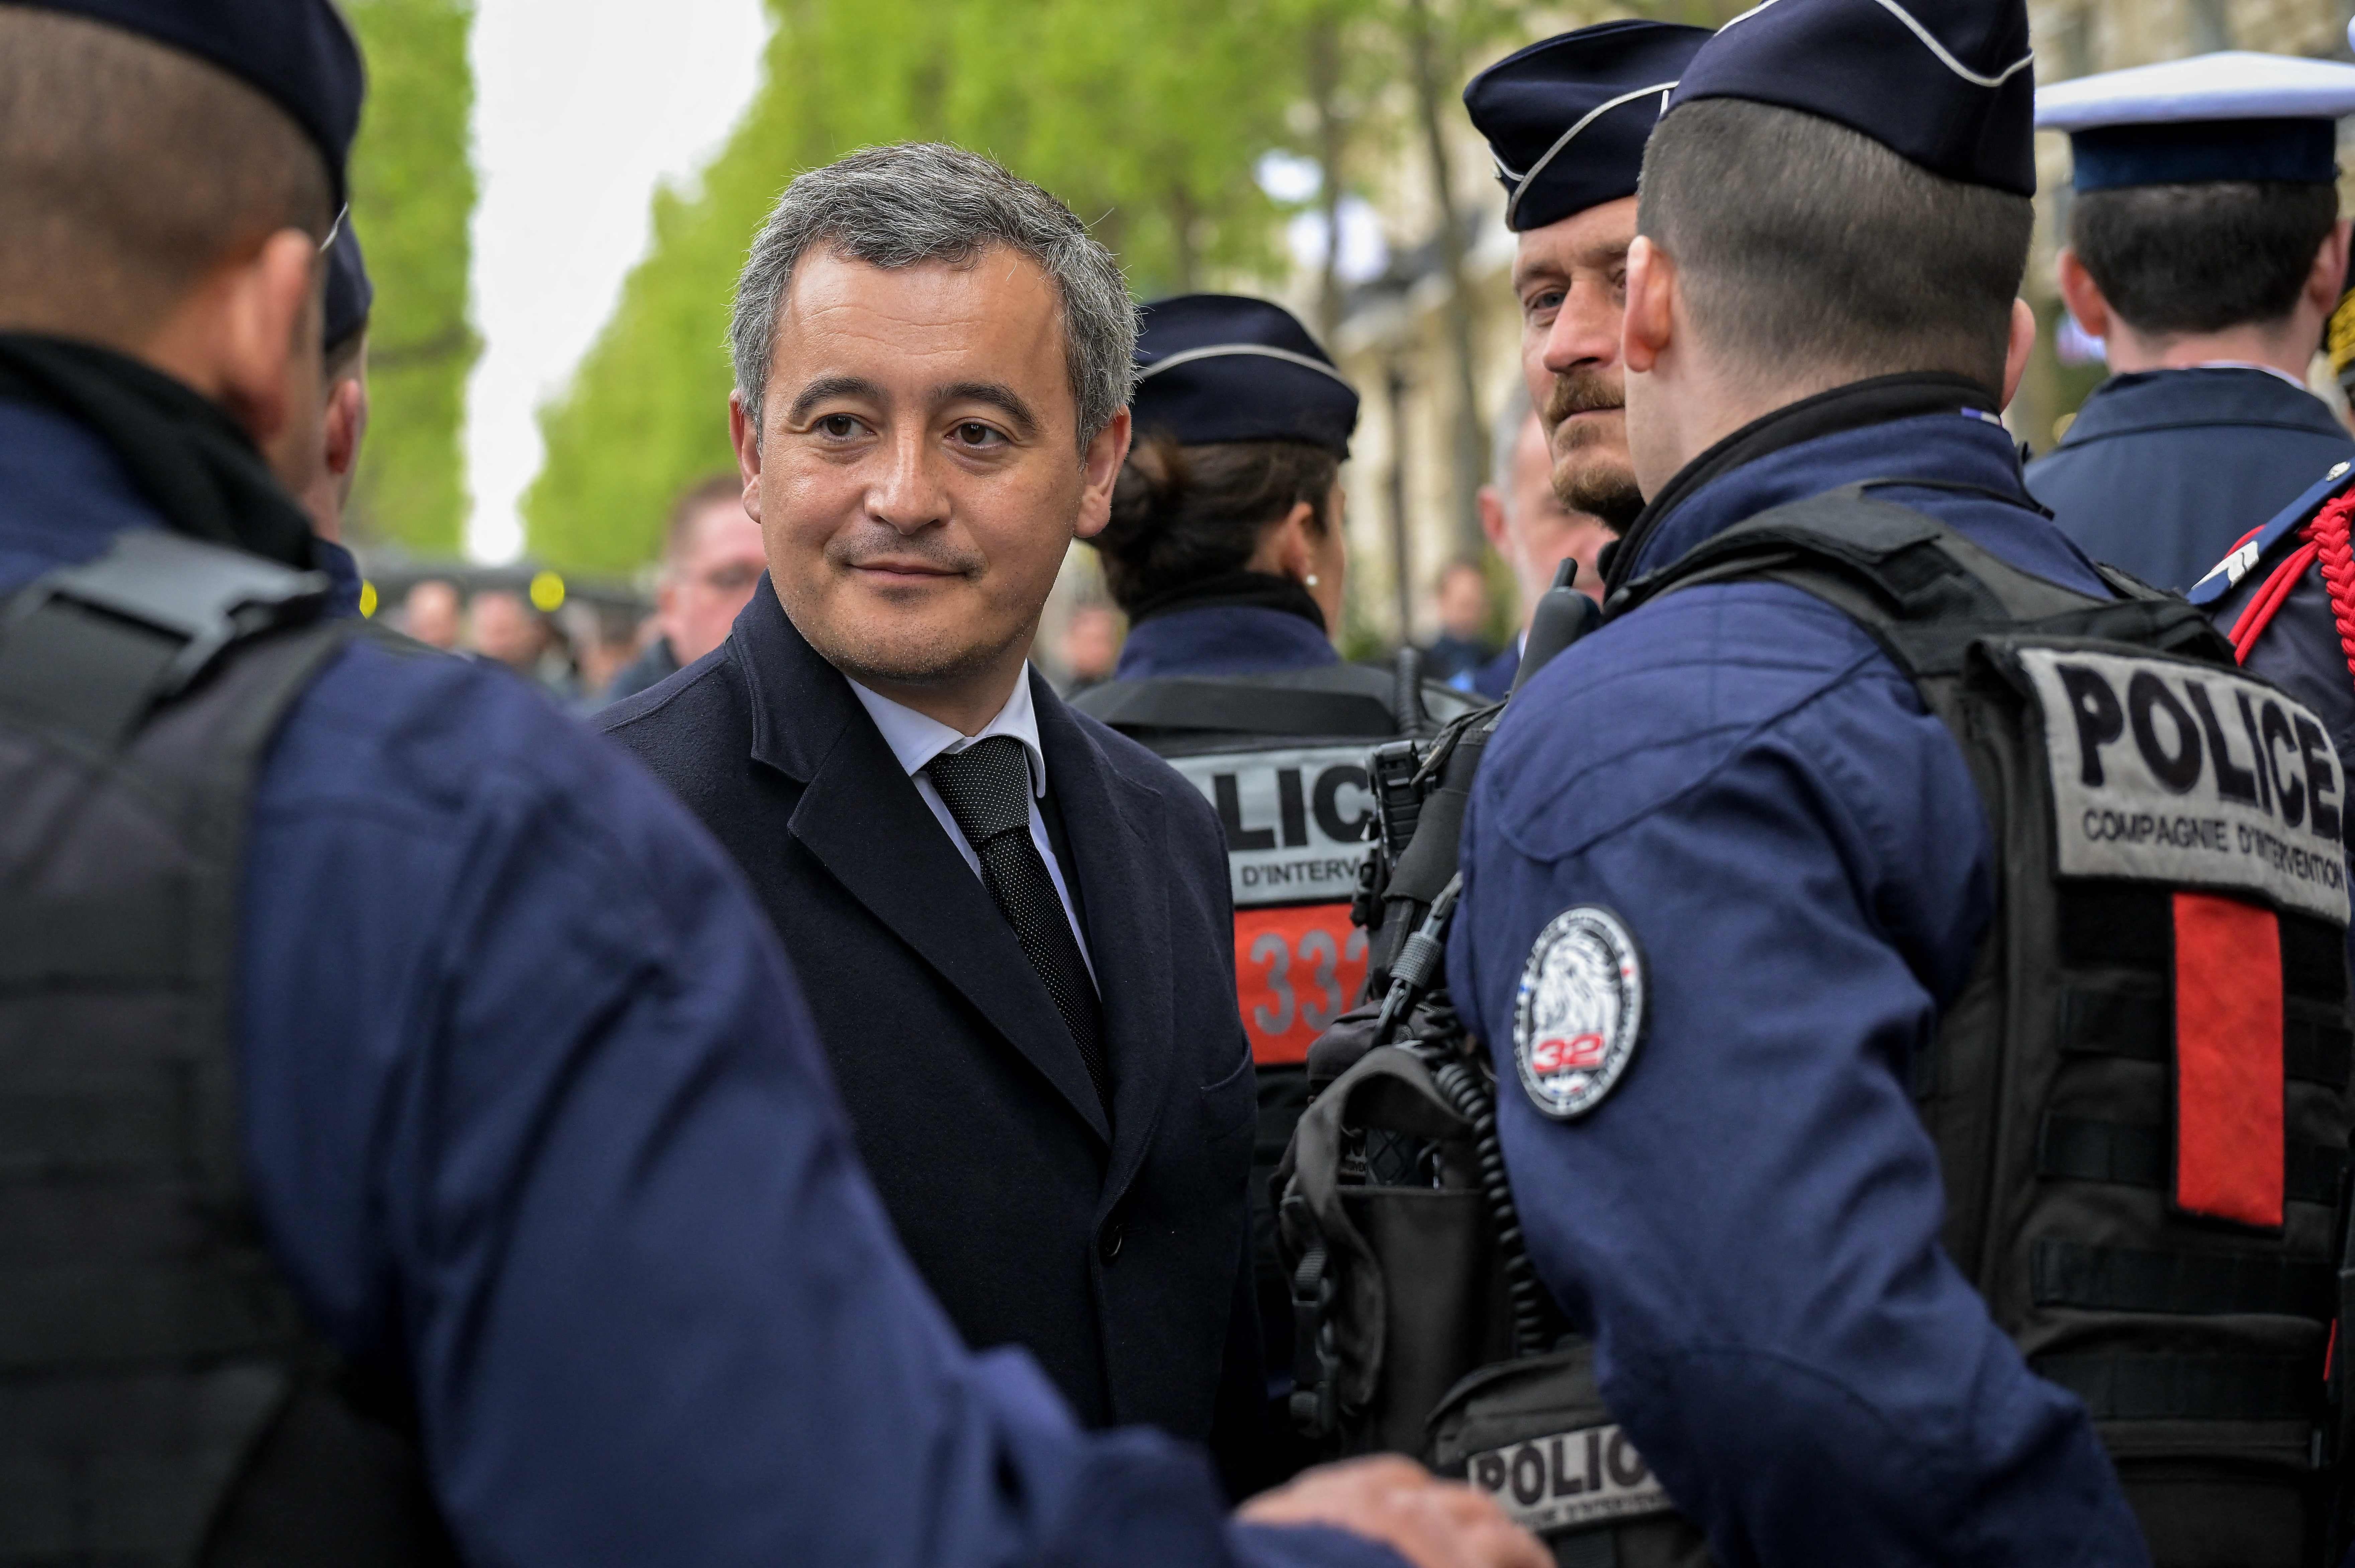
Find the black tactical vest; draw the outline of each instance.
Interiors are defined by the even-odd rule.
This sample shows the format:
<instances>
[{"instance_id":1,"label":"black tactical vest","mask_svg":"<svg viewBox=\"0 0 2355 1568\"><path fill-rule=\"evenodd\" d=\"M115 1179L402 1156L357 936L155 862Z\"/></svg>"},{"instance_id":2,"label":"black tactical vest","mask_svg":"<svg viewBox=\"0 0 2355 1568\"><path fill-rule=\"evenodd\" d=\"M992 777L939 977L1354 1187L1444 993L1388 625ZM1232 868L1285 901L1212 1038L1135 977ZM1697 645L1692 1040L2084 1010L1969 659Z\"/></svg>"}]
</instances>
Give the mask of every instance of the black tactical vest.
<instances>
[{"instance_id":1,"label":"black tactical vest","mask_svg":"<svg viewBox=\"0 0 2355 1568\"><path fill-rule=\"evenodd\" d=\"M1351 920L1375 814L1369 752L1404 734L1428 735L1438 721L1466 710L1476 699L1420 679L1418 659L1409 656L1393 676L1348 664L1253 677L1147 678L1108 682L1077 695L1071 706L1149 747L1188 778L1218 812L1227 843L1234 914L1234 955L1240 1009L1255 1066L1258 1099L1251 1191L1256 1291L1273 1376L1293 1364L1286 1273L1276 1252L1270 1181L1307 1098L1302 1065L1310 1044L1360 997L1368 974L1368 933Z\"/></svg>"},{"instance_id":2,"label":"black tactical vest","mask_svg":"<svg viewBox=\"0 0 2355 1568\"><path fill-rule=\"evenodd\" d=\"M1628 587L1609 607L1614 615L1693 583L1759 579L1787 582L1841 608L1874 636L1957 740L1988 812L1998 857L1998 908L1969 979L1916 1068L1916 1104L1938 1147L1949 1208L1944 1244L2037 1371L2086 1403L2161 1568L2283 1567L2324 1560L2340 1464L2343 1368L2328 1360L2345 1249L2349 1059L2345 779L2319 722L2272 687L2243 676L2197 610L2115 575L2116 601L2096 601L2022 572L1918 512L1870 499L1862 485L1760 514ZM1607 1413L1576 1404L1579 1344L1564 1340L1550 1383L1524 1341L1520 1360L1472 1367L1432 1409L1420 1450L1531 1521L1576 1517L1556 1546L1625 1563L1678 1561L1693 1547L1610 1527L1568 1441L1558 1477L1550 1453L1563 1409L1581 1409L1608 1433ZM1328 1264L1333 1382L1345 1402L1366 1362L1365 1284ZM1295 1178L1286 1232L1344 1254L1307 1203L1316 1184ZM1434 1253L1422 1239L1357 1262L1389 1285ZM1337 1119L1375 1062L1377 1051L1333 1087ZM1489 1245L1508 1257L1518 1242L1507 1197ZM1376 1101L1358 1119L1376 1128L1407 1119ZM1295 1148L1304 1168L1321 1097Z\"/></svg>"},{"instance_id":3,"label":"black tactical vest","mask_svg":"<svg viewBox=\"0 0 2355 1568\"><path fill-rule=\"evenodd\" d=\"M245 837L256 771L284 711L359 625L317 620L326 580L168 534L134 530L97 562L43 577L0 606L0 1565L385 1564L453 1562L405 1422L406 1396L341 1363L310 1327L260 1240L244 1192L231 1007Z\"/></svg>"}]
</instances>

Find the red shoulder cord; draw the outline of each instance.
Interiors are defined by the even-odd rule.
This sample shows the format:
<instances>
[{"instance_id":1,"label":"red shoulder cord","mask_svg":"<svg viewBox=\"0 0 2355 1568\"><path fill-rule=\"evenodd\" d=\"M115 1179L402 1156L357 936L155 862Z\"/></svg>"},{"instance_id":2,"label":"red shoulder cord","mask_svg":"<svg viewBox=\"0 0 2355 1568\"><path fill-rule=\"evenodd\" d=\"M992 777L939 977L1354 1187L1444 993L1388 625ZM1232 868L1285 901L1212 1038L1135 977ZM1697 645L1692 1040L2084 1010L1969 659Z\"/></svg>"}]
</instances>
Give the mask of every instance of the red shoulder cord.
<instances>
[{"instance_id":1,"label":"red shoulder cord","mask_svg":"<svg viewBox=\"0 0 2355 1568\"><path fill-rule=\"evenodd\" d=\"M2350 546L2350 516L2355 516L2355 489L2328 502L2298 534L2304 544L2281 562L2254 594L2230 634L2237 659L2244 664L2258 640L2308 566L2319 560L2321 575L2328 593L2342 652L2355 678L2355 546Z\"/></svg>"}]
</instances>

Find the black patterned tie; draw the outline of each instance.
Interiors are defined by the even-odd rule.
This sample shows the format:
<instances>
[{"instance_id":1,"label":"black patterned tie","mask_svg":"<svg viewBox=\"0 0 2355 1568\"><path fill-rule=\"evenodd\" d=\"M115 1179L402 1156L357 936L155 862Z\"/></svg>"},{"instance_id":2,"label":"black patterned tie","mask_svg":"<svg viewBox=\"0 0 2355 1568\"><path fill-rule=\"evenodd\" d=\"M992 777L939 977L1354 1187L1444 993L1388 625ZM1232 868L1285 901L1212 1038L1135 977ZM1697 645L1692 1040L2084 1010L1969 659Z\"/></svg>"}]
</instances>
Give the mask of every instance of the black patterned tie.
<instances>
[{"instance_id":1,"label":"black patterned tie","mask_svg":"<svg viewBox=\"0 0 2355 1568\"><path fill-rule=\"evenodd\" d=\"M1008 735L988 736L960 752L937 755L925 768L944 804L981 864L986 885L1016 934L1022 951L1047 987L1075 1043L1108 1118L1111 1103L1102 1033L1101 1004L1062 902L1028 827L1032 796L1029 760L1022 741Z\"/></svg>"}]
</instances>

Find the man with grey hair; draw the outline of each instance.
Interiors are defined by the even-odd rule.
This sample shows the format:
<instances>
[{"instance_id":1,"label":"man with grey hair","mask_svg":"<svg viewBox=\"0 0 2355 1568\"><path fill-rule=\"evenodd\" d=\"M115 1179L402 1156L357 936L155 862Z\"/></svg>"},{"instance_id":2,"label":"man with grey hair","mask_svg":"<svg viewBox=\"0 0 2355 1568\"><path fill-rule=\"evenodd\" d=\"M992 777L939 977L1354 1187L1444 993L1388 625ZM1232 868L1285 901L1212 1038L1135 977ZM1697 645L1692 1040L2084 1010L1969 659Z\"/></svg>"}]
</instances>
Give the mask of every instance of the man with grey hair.
<instances>
[{"instance_id":1,"label":"man with grey hair","mask_svg":"<svg viewBox=\"0 0 2355 1568\"><path fill-rule=\"evenodd\" d=\"M1143 1423L1212 1444L1233 1485L1255 1477L1263 1398L1245 1246L1254 1079L1236 1009L1229 882L1219 820L1200 795L1144 749L1069 709L1026 663L1047 595L1071 542L1101 530L1128 443L1134 308L1115 262L1060 202L982 157L944 145L869 148L794 180L753 242L736 297L731 431L770 570L720 653L677 680L608 710L602 726L672 785L741 862L797 964L868 1168L910 1253L971 1345L1028 1348L1089 1424Z\"/></svg>"},{"instance_id":2,"label":"man with grey hair","mask_svg":"<svg viewBox=\"0 0 2355 1568\"><path fill-rule=\"evenodd\" d=\"M1476 496L1483 528L1490 544L1515 572L1521 630L1491 661L1468 674L1463 683L1483 697L1500 701L1509 691L1518 670L1530 618L1563 560L1575 559L1579 564L1575 585L1600 603L1602 595L1598 560L1601 551L1617 535L1604 518L1567 506L1553 486L1553 458L1544 423L1531 405L1525 387L1517 379L1497 427L1491 479Z\"/></svg>"}]
</instances>

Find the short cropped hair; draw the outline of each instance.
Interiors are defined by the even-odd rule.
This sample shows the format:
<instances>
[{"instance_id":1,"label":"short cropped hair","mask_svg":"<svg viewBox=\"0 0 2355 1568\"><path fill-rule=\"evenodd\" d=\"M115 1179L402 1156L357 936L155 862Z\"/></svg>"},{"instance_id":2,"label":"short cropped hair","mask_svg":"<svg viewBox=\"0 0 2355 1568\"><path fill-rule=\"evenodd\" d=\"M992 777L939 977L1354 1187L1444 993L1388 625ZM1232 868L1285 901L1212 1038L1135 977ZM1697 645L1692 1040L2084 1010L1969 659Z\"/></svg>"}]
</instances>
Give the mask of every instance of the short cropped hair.
<instances>
[{"instance_id":1,"label":"short cropped hair","mask_svg":"<svg viewBox=\"0 0 2355 1568\"><path fill-rule=\"evenodd\" d=\"M1328 449L1295 441L1261 441L1181 445L1165 431L1154 431L1133 447L1116 482L1108 525L1092 539L1099 552L1107 588L1119 608L1133 617L1140 607L1174 590L1243 569L1258 548L1261 536L1304 501L1313 508L1313 526L1320 535L1335 525L1328 507L1337 480L1339 459Z\"/></svg>"},{"instance_id":2,"label":"short cropped hair","mask_svg":"<svg viewBox=\"0 0 2355 1568\"><path fill-rule=\"evenodd\" d=\"M1657 127L1644 155L1636 226L1674 261L1695 326L1737 370L1781 379L1833 373L1845 381L1911 370L1955 372L1985 385L1993 397L2001 388L2013 303L2025 268L2034 213L2029 198L1933 175L1859 132L1800 111L1731 99L1705 99L1675 108Z\"/></svg>"},{"instance_id":3,"label":"short cropped hair","mask_svg":"<svg viewBox=\"0 0 2355 1568\"><path fill-rule=\"evenodd\" d=\"M1053 196L975 153L940 144L902 144L866 149L798 176L787 187L755 239L738 284L730 333L737 390L757 434L772 359L777 315L800 258L815 245L845 259L890 270L933 261L969 266L988 249L1004 246L1039 263L1059 288L1067 369L1078 412L1079 442L1083 450L1130 400L1137 313L1116 261L1071 210Z\"/></svg>"},{"instance_id":4,"label":"short cropped hair","mask_svg":"<svg viewBox=\"0 0 2355 1568\"><path fill-rule=\"evenodd\" d=\"M2339 215L2338 192L2331 185L2279 182L2219 182L2130 187L2085 193L2073 197L2068 239L2112 310L2131 328L2150 335L2215 332L2244 325L2278 323L2292 311Z\"/></svg>"},{"instance_id":5,"label":"short cropped hair","mask_svg":"<svg viewBox=\"0 0 2355 1568\"><path fill-rule=\"evenodd\" d=\"M673 504L666 531L665 563L675 566L688 549L697 520L709 508L724 502L741 507L744 486L739 473L715 473L685 490Z\"/></svg>"},{"instance_id":6,"label":"short cropped hair","mask_svg":"<svg viewBox=\"0 0 2355 1568\"><path fill-rule=\"evenodd\" d=\"M47 9L0 4L0 210L7 213L5 240L0 242L0 323L124 345L153 332L214 265L279 229L296 228L324 238L333 219L333 187L325 157L290 115L256 90L207 61L122 29Z\"/></svg>"}]
</instances>

